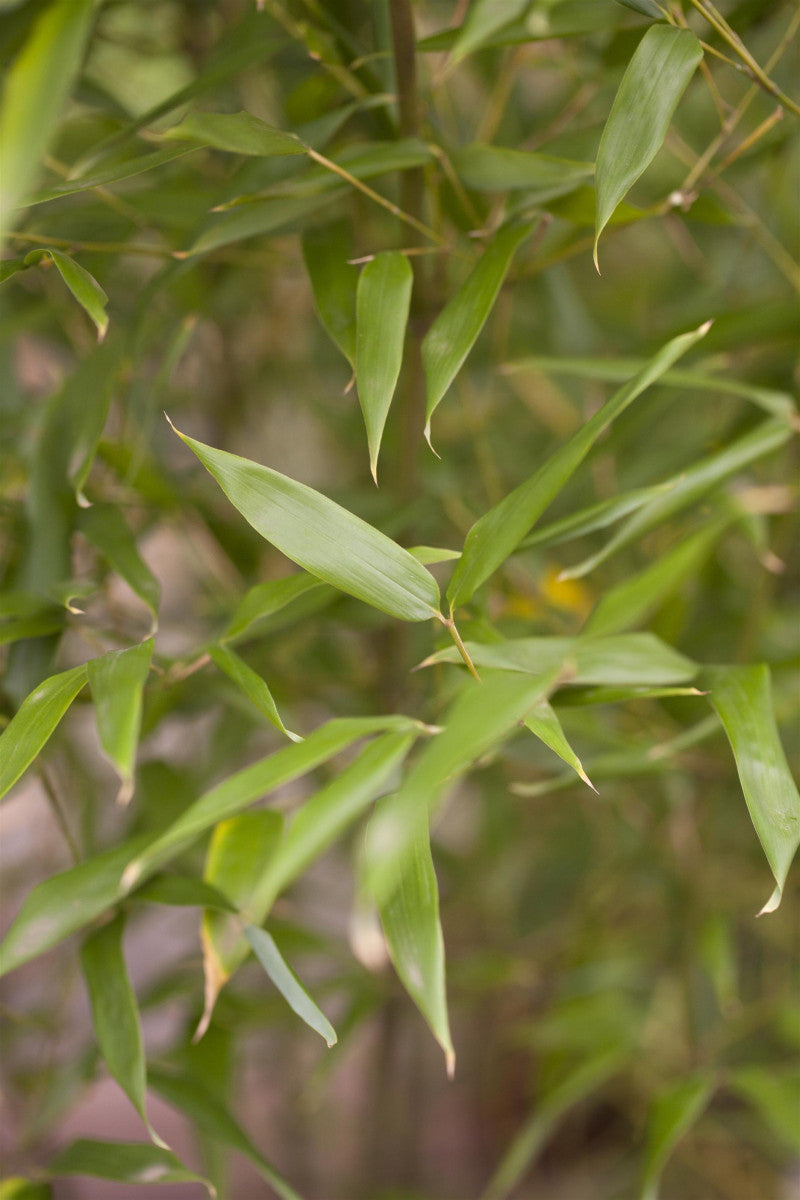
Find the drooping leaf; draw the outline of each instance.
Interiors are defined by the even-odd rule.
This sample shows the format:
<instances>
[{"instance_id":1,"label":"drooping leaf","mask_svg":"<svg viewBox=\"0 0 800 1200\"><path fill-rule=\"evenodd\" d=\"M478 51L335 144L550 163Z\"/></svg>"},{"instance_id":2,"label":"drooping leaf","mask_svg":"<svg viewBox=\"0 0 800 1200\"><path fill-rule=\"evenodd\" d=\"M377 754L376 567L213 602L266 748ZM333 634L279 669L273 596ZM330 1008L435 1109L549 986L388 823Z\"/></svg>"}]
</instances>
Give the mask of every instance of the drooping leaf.
<instances>
[{"instance_id":1,"label":"drooping leaf","mask_svg":"<svg viewBox=\"0 0 800 1200\"><path fill-rule=\"evenodd\" d=\"M301 737L287 729L284 724L268 686L262 677L256 672L237 654L224 644L210 647L209 654L215 665L228 676L266 719L288 737L291 741L301 741Z\"/></svg>"},{"instance_id":2,"label":"drooping leaf","mask_svg":"<svg viewBox=\"0 0 800 1200\"><path fill-rule=\"evenodd\" d=\"M267 931L249 924L245 929L245 934L253 951L269 977L295 1013L324 1039L329 1048L337 1043L337 1035L333 1027L299 982L286 963L272 937Z\"/></svg>"},{"instance_id":3,"label":"drooping leaf","mask_svg":"<svg viewBox=\"0 0 800 1200\"><path fill-rule=\"evenodd\" d=\"M430 425L432 414L445 394L474 344L490 313L508 270L515 251L532 230L529 223L516 226L507 226L497 233L468 277L437 316L424 338L422 345L422 358L426 381L427 398L426 409L426 436L430 442Z\"/></svg>"},{"instance_id":4,"label":"drooping leaf","mask_svg":"<svg viewBox=\"0 0 800 1200\"><path fill-rule=\"evenodd\" d=\"M304 233L302 243L304 260L311 284L316 308L323 326L355 370L356 340L356 294L359 278L358 269L347 262L346 248L349 244L349 227L344 221L312 228Z\"/></svg>"},{"instance_id":5,"label":"drooping leaf","mask_svg":"<svg viewBox=\"0 0 800 1200\"><path fill-rule=\"evenodd\" d=\"M800 1070L795 1063L740 1067L732 1072L728 1080L729 1086L757 1110L768 1127L795 1153L800 1153L800 1127L797 1120L798 1106L800 1102Z\"/></svg>"},{"instance_id":6,"label":"drooping leaf","mask_svg":"<svg viewBox=\"0 0 800 1200\"><path fill-rule=\"evenodd\" d=\"M269 468L209 446L179 433L245 519L266 539L303 568L328 583L399 619L415 621L438 615L439 593L433 577L405 550L376 529L315 490Z\"/></svg>"},{"instance_id":7,"label":"drooping leaf","mask_svg":"<svg viewBox=\"0 0 800 1200\"><path fill-rule=\"evenodd\" d=\"M40 13L26 41L7 73L0 112L0 143L3 147L3 168L0 189L0 211L6 224L17 206L25 201L34 183L41 160L51 141L80 68L93 17L93 0L57 0Z\"/></svg>"},{"instance_id":8,"label":"drooping leaf","mask_svg":"<svg viewBox=\"0 0 800 1200\"><path fill-rule=\"evenodd\" d=\"M72 702L87 681L87 667L82 665L49 677L37 686L25 699L17 712L0 735L0 798L5 795L41 751Z\"/></svg>"},{"instance_id":9,"label":"drooping leaf","mask_svg":"<svg viewBox=\"0 0 800 1200\"><path fill-rule=\"evenodd\" d=\"M61 251L50 248L33 250L26 257L25 262L27 266L46 258L54 264L69 290L93 322L97 330L97 340L102 342L107 331L109 319L106 310L108 296L89 272L72 258Z\"/></svg>"},{"instance_id":10,"label":"drooping leaf","mask_svg":"<svg viewBox=\"0 0 800 1200\"><path fill-rule=\"evenodd\" d=\"M214 1191L209 1182L187 1169L171 1151L151 1144L126 1142L97 1141L86 1139L79 1139L57 1155L50 1165L50 1173L56 1177L84 1175L100 1178L115 1182L135 1184L202 1183L213 1197Z\"/></svg>"},{"instance_id":11,"label":"drooping leaf","mask_svg":"<svg viewBox=\"0 0 800 1200\"><path fill-rule=\"evenodd\" d=\"M94 933L84 942L81 952L81 963L91 1006L93 1024L98 1045L111 1075L126 1094L142 1119L152 1139L157 1145L164 1146L150 1125L146 1110L146 1068L137 1000L128 975L123 950L124 917L121 913Z\"/></svg>"},{"instance_id":12,"label":"drooping leaf","mask_svg":"<svg viewBox=\"0 0 800 1200\"><path fill-rule=\"evenodd\" d=\"M72 377L66 398L70 412L70 424L73 438L67 476L80 504L85 507L88 503L83 492L107 418L114 387L117 381L121 365L120 347L107 343L97 349L83 362L80 374Z\"/></svg>"},{"instance_id":13,"label":"drooping leaf","mask_svg":"<svg viewBox=\"0 0 800 1200\"><path fill-rule=\"evenodd\" d=\"M306 148L298 138L273 127L247 112L231 113L195 112L185 117L180 123L171 127L163 136L180 141L193 141L226 152L245 155L268 156L302 155L306 153Z\"/></svg>"},{"instance_id":14,"label":"drooping leaf","mask_svg":"<svg viewBox=\"0 0 800 1200\"><path fill-rule=\"evenodd\" d=\"M309 592L326 592L335 593L313 576L303 572L299 572L287 577L255 585L247 591L242 598L225 630L221 640L227 642L237 641L254 627L259 628L261 623L285 607Z\"/></svg>"},{"instance_id":15,"label":"drooping leaf","mask_svg":"<svg viewBox=\"0 0 800 1200\"><path fill-rule=\"evenodd\" d=\"M160 585L150 569L140 556L135 540L119 508L110 504L93 504L90 508L83 510L79 518L78 527L91 544L97 549L147 607L152 615L151 631L155 631L160 597Z\"/></svg>"},{"instance_id":16,"label":"drooping leaf","mask_svg":"<svg viewBox=\"0 0 800 1200\"><path fill-rule=\"evenodd\" d=\"M121 786L117 801L126 804L133 794L134 763L140 734L143 690L149 672L153 649L153 638L122 651L111 651L88 662L88 677L91 689L101 746L120 776Z\"/></svg>"},{"instance_id":17,"label":"drooping leaf","mask_svg":"<svg viewBox=\"0 0 800 1200\"><path fill-rule=\"evenodd\" d=\"M646 366L604 404L587 423L536 472L485 514L471 527L465 542L464 549L446 592L452 610L468 601L476 590L519 544L575 471L601 434L622 412L675 362L703 337L710 326L705 324L695 330L672 339L656 353Z\"/></svg>"},{"instance_id":18,"label":"drooping leaf","mask_svg":"<svg viewBox=\"0 0 800 1200\"><path fill-rule=\"evenodd\" d=\"M773 709L769 668L764 664L750 666L721 666L705 669L703 678L710 690L708 699L722 722L732 748L743 792L752 821L776 881L775 891L760 912L770 913L779 906L785 881L800 840L800 795L791 774L781 742Z\"/></svg>"},{"instance_id":19,"label":"drooping leaf","mask_svg":"<svg viewBox=\"0 0 800 1200\"><path fill-rule=\"evenodd\" d=\"M675 109L703 56L702 46L691 31L664 24L655 24L647 30L627 67L605 126L598 151L596 170L597 205L594 256L597 265L597 245L601 233L619 203L652 161L664 141Z\"/></svg>"},{"instance_id":20,"label":"drooping leaf","mask_svg":"<svg viewBox=\"0 0 800 1200\"><path fill-rule=\"evenodd\" d=\"M377 484L377 463L383 431L402 363L403 349L414 274L406 256L396 251L386 251L378 254L362 268L358 284L356 312L356 360L355 365L358 393L367 431L371 471Z\"/></svg>"},{"instance_id":21,"label":"drooping leaf","mask_svg":"<svg viewBox=\"0 0 800 1200\"><path fill-rule=\"evenodd\" d=\"M597 791L586 773L580 760L570 745L563 730L560 720L552 707L545 699L537 703L525 716L524 723L527 728L575 771L578 775L593 791Z\"/></svg>"},{"instance_id":22,"label":"drooping leaf","mask_svg":"<svg viewBox=\"0 0 800 1200\"><path fill-rule=\"evenodd\" d=\"M462 25L458 32L450 54L450 60L454 65L478 50L490 40L493 34L521 16L527 6L527 0L473 0Z\"/></svg>"},{"instance_id":23,"label":"drooping leaf","mask_svg":"<svg viewBox=\"0 0 800 1200\"><path fill-rule=\"evenodd\" d=\"M714 1089L714 1083L704 1076L684 1080L657 1096L648 1118L647 1141L644 1159L641 1200L657 1200L661 1175L668 1160L679 1141L684 1137L700 1117L707 1106Z\"/></svg>"}]
</instances>

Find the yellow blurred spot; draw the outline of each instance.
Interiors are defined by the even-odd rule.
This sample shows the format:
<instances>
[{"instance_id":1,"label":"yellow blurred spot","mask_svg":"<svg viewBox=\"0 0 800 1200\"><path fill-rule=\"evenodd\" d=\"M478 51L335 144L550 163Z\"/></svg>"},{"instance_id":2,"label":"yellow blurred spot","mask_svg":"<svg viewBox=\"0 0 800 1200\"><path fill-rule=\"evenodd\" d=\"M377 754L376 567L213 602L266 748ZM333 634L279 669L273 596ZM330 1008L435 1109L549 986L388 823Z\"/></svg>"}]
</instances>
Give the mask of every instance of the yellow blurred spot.
<instances>
[{"instance_id":1,"label":"yellow blurred spot","mask_svg":"<svg viewBox=\"0 0 800 1200\"><path fill-rule=\"evenodd\" d=\"M581 580L567 579L558 579L562 567L559 563L548 566L539 584L539 592L548 605L582 616L587 616L593 604L593 596Z\"/></svg>"}]
</instances>

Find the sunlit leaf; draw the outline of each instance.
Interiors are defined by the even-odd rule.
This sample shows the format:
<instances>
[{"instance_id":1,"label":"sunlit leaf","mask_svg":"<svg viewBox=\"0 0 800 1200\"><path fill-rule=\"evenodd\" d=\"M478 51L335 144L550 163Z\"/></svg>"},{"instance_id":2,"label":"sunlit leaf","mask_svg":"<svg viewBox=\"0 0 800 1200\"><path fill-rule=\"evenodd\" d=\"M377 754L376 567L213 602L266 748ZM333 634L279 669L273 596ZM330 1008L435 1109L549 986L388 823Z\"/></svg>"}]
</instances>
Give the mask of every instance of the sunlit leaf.
<instances>
[{"instance_id":1,"label":"sunlit leaf","mask_svg":"<svg viewBox=\"0 0 800 1200\"><path fill-rule=\"evenodd\" d=\"M349 243L349 226L344 222L312 228L304 233L302 243L304 260L312 287L316 309L325 329L353 368L355 367L356 343L356 294L359 278L358 269L347 262L346 248Z\"/></svg>"},{"instance_id":2,"label":"sunlit leaf","mask_svg":"<svg viewBox=\"0 0 800 1200\"><path fill-rule=\"evenodd\" d=\"M245 929L245 934L253 951L269 977L295 1013L325 1040L329 1048L336 1044L337 1040L336 1032L325 1016L298 981L284 960L269 932L249 924Z\"/></svg>"},{"instance_id":3,"label":"sunlit leaf","mask_svg":"<svg viewBox=\"0 0 800 1200\"><path fill-rule=\"evenodd\" d=\"M87 681L87 667L82 665L49 677L37 686L27 697L0 736L0 797L4 796L43 748L72 702Z\"/></svg>"},{"instance_id":4,"label":"sunlit leaf","mask_svg":"<svg viewBox=\"0 0 800 1200\"><path fill-rule=\"evenodd\" d=\"M675 109L703 56L702 47L692 31L658 23L647 30L627 67L605 126L598 151L596 170L597 209L594 254L597 265L597 244L601 233L618 204L654 158L665 138Z\"/></svg>"},{"instance_id":5,"label":"sunlit leaf","mask_svg":"<svg viewBox=\"0 0 800 1200\"><path fill-rule=\"evenodd\" d=\"M81 512L78 525L80 530L146 605L152 616L152 631L156 629L160 590L159 583L140 555L134 538L119 508L110 504L94 504Z\"/></svg>"},{"instance_id":6,"label":"sunlit leaf","mask_svg":"<svg viewBox=\"0 0 800 1200\"><path fill-rule=\"evenodd\" d=\"M300 736L288 730L284 724L268 686L261 676L256 672L237 654L226 645L211 646L208 653L215 665L228 676L266 719L293 741L302 740Z\"/></svg>"},{"instance_id":7,"label":"sunlit leaf","mask_svg":"<svg viewBox=\"0 0 800 1200\"><path fill-rule=\"evenodd\" d=\"M532 228L530 224L504 227L494 238L466 280L454 294L433 322L422 342L422 358L426 379L427 398L426 415L426 435L430 441L430 425L432 414L447 391L471 349L488 317L504 280L515 252Z\"/></svg>"},{"instance_id":8,"label":"sunlit leaf","mask_svg":"<svg viewBox=\"0 0 800 1200\"><path fill-rule=\"evenodd\" d=\"M143 689L149 672L153 649L153 638L122 651L111 651L88 662L88 673L100 741L103 750L114 766L122 782L118 800L126 804L133 794L134 763L140 734Z\"/></svg>"},{"instance_id":9,"label":"sunlit leaf","mask_svg":"<svg viewBox=\"0 0 800 1200\"><path fill-rule=\"evenodd\" d=\"M661 1174L676 1145L686 1135L702 1114L710 1099L714 1087L713 1082L705 1078L699 1077L684 1080L657 1096L648 1118L647 1141L644 1159L641 1200L657 1200Z\"/></svg>"},{"instance_id":10,"label":"sunlit leaf","mask_svg":"<svg viewBox=\"0 0 800 1200\"><path fill-rule=\"evenodd\" d=\"M171 1151L154 1145L143 1143L100 1141L80 1139L61 1151L50 1164L50 1173L56 1177L84 1175L121 1183L140 1184L157 1184L201 1182L213 1196L211 1185L200 1176L188 1170Z\"/></svg>"},{"instance_id":11,"label":"sunlit leaf","mask_svg":"<svg viewBox=\"0 0 800 1200\"><path fill-rule=\"evenodd\" d=\"M207 445L179 433L217 482L240 513L267 540L311 574L397 618L414 621L427 619L438 614L439 592L433 577L406 551L376 529L315 490L269 468Z\"/></svg>"},{"instance_id":12,"label":"sunlit leaf","mask_svg":"<svg viewBox=\"0 0 800 1200\"><path fill-rule=\"evenodd\" d=\"M358 284L356 312L356 378L359 398L367 431L371 471L377 484L377 462L384 427L402 363L403 349L414 273L405 255L395 251L386 251L378 254L362 268Z\"/></svg>"},{"instance_id":13,"label":"sunlit leaf","mask_svg":"<svg viewBox=\"0 0 800 1200\"><path fill-rule=\"evenodd\" d=\"M527 728L574 770L583 781L593 790L597 791L586 773L580 760L569 744L558 717L552 707L545 699L535 705L525 716L524 723Z\"/></svg>"},{"instance_id":14,"label":"sunlit leaf","mask_svg":"<svg viewBox=\"0 0 800 1200\"><path fill-rule=\"evenodd\" d=\"M247 112L230 113L195 112L185 117L180 123L170 128L163 136L180 141L192 141L226 152L245 155L268 156L303 155L307 149L298 138L273 127Z\"/></svg>"},{"instance_id":15,"label":"sunlit leaf","mask_svg":"<svg viewBox=\"0 0 800 1200\"><path fill-rule=\"evenodd\" d=\"M462 556L455 569L447 591L451 610L468 601L476 590L520 543L538 518L561 490L588 453L600 435L623 411L673 364L705 335L710 325L704 324L696 330L672 339L656 353L646 366L606 402L594 416L536 472L479 519L468 532Z\"/></svg>"},{"instance_id":16,"label":"sunlit leaf","mask_svg":"<svg viewBox=\"0 0 800 1200\"><path fill-rule=\"evenodd\" d=\"M105 310L109 298L91 274L75 260L61 251L48 248L29 252L25 260L26 266L47 258L54 264L69 290L93 322L97 330L98 341L102 341L107 331L109 319Z\"/></svg>"},{"instance_id":17,"label":"sunlit leaf","mask_svg":"<svg viewBox=\"0 0 800 1200\"><path fill-rule=\"evenodd\" d=\"M705 669L702 677L710 689L709 700L722 722L732 747L742 788L752 821L776 881L776 889L760 912L772 912L779 906L785 881L800 840L800 795L791 774L781 742L773 709L769 668L764 664L750 666L722 666Z\"/></svg>"}]
</instances>

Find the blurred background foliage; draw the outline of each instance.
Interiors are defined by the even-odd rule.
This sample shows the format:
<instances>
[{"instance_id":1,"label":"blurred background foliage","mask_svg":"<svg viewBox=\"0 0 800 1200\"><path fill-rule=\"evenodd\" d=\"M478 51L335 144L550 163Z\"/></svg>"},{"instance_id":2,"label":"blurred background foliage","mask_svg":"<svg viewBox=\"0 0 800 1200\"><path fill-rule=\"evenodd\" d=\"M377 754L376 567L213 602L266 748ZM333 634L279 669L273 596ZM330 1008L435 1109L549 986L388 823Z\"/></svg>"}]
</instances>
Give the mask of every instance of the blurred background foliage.
<instances>
[{"instance_id":1,"label":"blurred background foliage","mask_svg":"<svg viewBox=\"0 0 800 1200\"><path fill-rule=\"evenodd\" d=\"M722 382L662 381L616 423L540 524L678 476L741 444L708 485L585 574L561 575L601 550L624 524L520 548L458 615L465 640L578 635L591 612L647 568L666 564L637 609L606 620L606 633L644 627L699 663L770 663L777 719L790 764L798 764L797 439L761 443L764 400L784 414L797 382L799 115L753 79L695 0L664 6L710 47L678 107L664 145L605 230L594 270L592 168L550 169L475 150L475 144L591 165L621 78L657 6L616 0L389 4L387 0L108 0L93 7L71 78L62 46L46 70L69 75L40 168L13 199L35 202L9 218L0 325L3 587L5 719L44 677L145 639L159 615L132 803L114 805L120 775L101 754L90 701L83 693L4 809L6 925L33 885L140 834L152 839L213 783L286 744L284 737L206 652L252 586L289 575L292 566L249 528L164 422L314 486L402 543L459 549L472 523L558 448L667 339L713 317L714 325L684 367ZM204 1002L197 908L127 902L126 954L142 1017L156 1129L223 1196L273 1195L267 1169L239 1154L219 1104L308 1200L655 1196L685 1200L786 1200L798 1183L797 875L777 912L754 920L772 886L721 726L700 694L607 699L565 688L556 710L598 794L531 734L505 742L477 763L433 825L457 1074L448 1082L439 1050L387 961L379 932L354 887L363 835L354 827L276 903L269 930L340 1035L332 1051L296 1018L251 958L221 993L204 1039L191 1042ZM323 587L248 626L236 650L267 683L287 727L304 735L328 718L400 712L436 723L461 681L457 666L410 669L449 639L426 624L405 624ZM3 981L6 1173L34 1178L73 1137L143 1139L142 1126L98 1056L74 937ZM342 265L388 249L409 250L415 277L402 377L387 423L375 489L351 367L315 311L314 272L336 260L332 323L346 346L359 268ZM466 364L433 419L436 458L425 445L421 338L476 259L474 235L516 215L537 221ZM192 112L244 112L297 135L349 178L305 157L255 157L161 135ZM800 79L796 4L729 0L718 8L782 95ZM17 64L55 4L15 0L0 5L0 55ZM76 261L108 296L104 342L77 300ZM72 1181L54 1184L56 1197L139 1195L131 1185ZM391 36L398 11L414 16L417 52L403 58ZM304 780L277 790L265 805L292 808L314 789ZM202 877L205 843L176 860L181 876ZM435 231L434 242L375 200L366 187ZM152 1184L151 1195L203 1195L201 1183ZM681 570L671 555L707 529ZM52 256L25 257L38 248L64 252L66 276ZM3 1197L46 1195L8 1182Z\"/></svg>"}]
</instances>

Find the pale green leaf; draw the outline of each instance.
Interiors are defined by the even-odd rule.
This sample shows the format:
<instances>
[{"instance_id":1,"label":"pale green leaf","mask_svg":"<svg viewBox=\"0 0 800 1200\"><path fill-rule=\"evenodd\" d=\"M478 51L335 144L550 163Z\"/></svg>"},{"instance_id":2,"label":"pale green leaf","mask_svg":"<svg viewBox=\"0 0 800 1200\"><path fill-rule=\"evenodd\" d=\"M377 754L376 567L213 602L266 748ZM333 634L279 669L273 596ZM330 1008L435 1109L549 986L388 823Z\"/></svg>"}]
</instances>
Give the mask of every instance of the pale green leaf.
<instances>
[{"instance_id":1,"label":"pale green leaf","mask_svg":"<svg viewBox=\"0 0 800 1200\"><path fill-rule=\"evenodd\" d=\"M406 256L395 250L378 254L362 268L358 283L356 309L356 360L355 365L358 393L367 431L371 472L377 484L377 462L384 427L402 364L403 350L414 273Z\"/></svg>"},{"instance_id":2,"label":"pale green leaf","mask_svg":"<svg viewBox=\"0 0 800 1200\"><path fill-rule=\"evenodd\" d=\"M644 1158L641 1200L657 1200L661 1175L668 1160L679 1141L685 1136L703 1113L711 1097L715 1085L706 1078L698 1077L684 1080L658 1095L655 1100L648 1118L647 1141Z\"/></svg>"},{"instance_id":3,"label":"pale green leaf","mask_svg":"<svg viewBox=\"0 0 800 1200\"><path fill-rule=\"evenodd\" d=\"M733 751L741 785L752 821L776 881L776 888L760 913L773 912L780 903L786 878L800 840L800 795L791 774L780 739L773 708L769 667L764 664L750 666L720 666L706 669L702 677L710 689L709 700L722 722Z\"/></svg>"},{"instance_id":4,"label":"pale green leaf","mask_svg":"<svg viewBox=\"0 0 800 1200\"><path fill-rule=\"evenodd\" d=\"M549 546L578 538L596 530L605 528L640 508L671 485L667 483L635 489L587 507L538 529L520 543L519 549L523 550L536 546Z\"/></svg>"},{"instance_id":5,"label":"pale green leaf","mask_svg":"<svg viewBox=\"0 0 800 1200\"><path fill-rule=\"evenodd\" d=\"M301 155L306 153L306 148L298 138L273 127L247 112L229 113L194 112L165 132L164 137L181 141L192 141L221 151L251 156L272 156Z\"/></svg>"},{"instance_id":6,"label":"pale green leaf","mask_svg":"<svg viewBox=\"0 0 800 1200\"><path fill-rule=\"evenodd\" d=\"M594 254L597 265L597 244L601 233L619 203L652 161L664 141L675 109L703 56L702 46L691 31L664 24L650 26L639 44L625 72L603 132L598 152L596 171L597 208Z\"/></svg>"},{"instance_id":7,"label":"pale green leaf","mask_svg":"<svg viewBox=\"0 0 800 1200\"><path fill-rule=\"evenodd\" d=\"M356 294L359 278L357 268L347 262L346 248L349 243L349 226L345 221L313 228L304 233L302 243L304 260L312 288L316 308L323 326L353 368L355 367L356 344Z\"/></svg>"},{"instance_id":8,"label":"pale green leaf","mask_svg":"<svg viewBox=\"0 0 800 1200\"><path fill-rule=\"evenodd\" d=\"M283 722L269 688L265 681L237 654L227 646L217 645L209 648L209 655L214 664L229 677L267 720L293 741L301 741L301 737L287 729Z\"/></svg>"},{"instance_id":9,"label":"pale green leaf","mask_svg":"<svg viewBox=\"0 0 800 1200\"><path fill-rule=\"evenodd\" d=\"M450 61L454 64L459 62L485 45L496 32L520 17L528 6L527 0L473 0L452 47Z\"/></svg>"},{"instance_id":10,"label":"pale green leaf","mask_svg":"<svg viewBox=\"0 0 800 1200\"><path fill-rule=\"evenodd\" d=\"M118 798L119 803L128 803L133 793L134 764L139 739L142 709L142 693L149 673L153 650L153 638L122 651L111 651L90 661L87 667L101 747L120 776L121 786Z\"/></svg>"},{"instance_id":11,"label":"pale green leaf","mask_svg":"<svg viewBox=\"0 0 800 1200\"><path fill-rule=\"evenodd\" d=\"M249 589L242 598L225 630L221 640L226 642L239 640L254 627L258 627L270 617L309 592L322 592L335 594L312 575L299 572L287 577L258 584Z\"/></svg>"},{"instance_id":12,"label":"pale green leaf","mask_svg":"<svg viewBox=\"0 0 800 1200\"><path fill-rule=\"evenodd\" d=\"M439 593L433 577L406 551L376 529L315 490L269 468L209 446L179 433L245 519L267 540L302 567L337 588L399 619L415 621L438 615Z\"/></svg>"},{"instance_id":13,"label":"pale green leaf","mask_svg":"<svg viewBox=\"0 0 800 1200\"><path fill-rule=\"evenodd\" d=\"M79 1139L58 1154L50 1164L50 1173L57 1178L82 1174L115 1182L133 1184L202 1183L213 1197L214 1191L210 1184L200 1176L188 1170L171 1151L151 1144L126 1142L107 1142Z\"/></svg>"},{"instance_id":14,"label":"pale green leaf","mask_svg":"<svg viewBox=\"0 0 800 1200\"><path fill-rule=\"evenodd\" d=\"M535 705L526 715L524 723L527 728L576 772L579 776L593 791L597 791L586 773L580 760L570 745L563 730L560 720L550 704L545 699Z\"/></svg>"},{"instance_id":15,"label":"pale green leaf","mask_svg":"<svg viewBox=\"0 0 800 1200\"><path fill-rule=\"evenodd\" d=\"M155 631L160 597L160 586L152 572L140 556L135 539L118 507L110 504L94 504L80 513L78 527L91 544L100 552L114 570L121 576L136 595L144 602L152 616L151 631Z\"/></svg>"},{"instance_id":16,"label":"pale green leaf","mask_svg":"<svg viewBox=\"0 0 800 1200\"><path fill-rule=\"evenodd\" d=\"M269 932L249 924L245 929L245 934L253 951L269 977L295 1013L324 1039L329 1048L336 1044L338 1039L333 1027L299 982L286 963Z\"/></svg>"},{"instance_id":17,"label":"pale green leaf","mask_svg":"<svg viewBox=\"0 0 800 1200\"><path fill-rule=\"evenodd\" d=\"M475 591L513 551L570 478L604 430L675 362L704 336L710 325L705 324L692 332L675 337L659 350L641 371L607 401L587 423L536 472L478 520L469 531L462 556L455 569L446 593L452 610L469 600Z\"/></svg>"},{"instance_id":18,"label":"pale green leaf","mask_svg":"<svg viewBox=\"0 0 800 1200\"><path fill-rule=\"evenodd\" d=\"M52 1200L52 1190L49 1184L35 1182L19 1177L10 1177L0 1181L0 1200Z\"/></svg>"},{"instance_id":19,"label":"pale green leaf","mask_svg":"<svg viewBox=\"0 0 800 1200\"><path fill-rule=\"evenodd\" d=\"M423 546L417 546L415 547L410 547L408 552L420 562L424 564L429 565L457 559L460 555L459 551L441 547Z\"/></svg>"},{"instance_id":20,"label":"pale green leaf","mask_svg":"<svg viewBox=\"0 0 800 1200\"><path fill-rule=\"evenodd\" d=\"M107 295L90 273L72 258L61 251L49 248L31 251L26 257L25 264L29 265L44 258L49 259L55 266L69 290L93 322L97 330L98 341L102 342L107 331L109 319L105 310L108 300Z\"/></svg>"},{"instance_id":21,"label":"pale green leaf","mask_svg":"<svg viewBox=\"0 0 800 1200\"><path fill-rule=\"evenodd\" d=\"M426 411L426 436L430 441L430 422L433 413L450 386L477 338L491 311L517 248L530 232L531 224L507 226L498 232L468 277L437 316L422 342L422 358L426 381L427 400Z\"/></svg>"},{"instance_id":22,"label":"pale green leaf","mask_svg":"<svg viewBox=\"0 0 800 1200\"><path fill-rule=\"evenodd\" d=\"M68 708L87 680L87 667L82 665L49 677L37 686L25 699L0 736L0 798L5 795L43 748Z\"/></svg>"}]
</instances>

